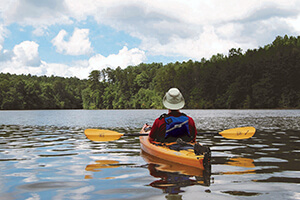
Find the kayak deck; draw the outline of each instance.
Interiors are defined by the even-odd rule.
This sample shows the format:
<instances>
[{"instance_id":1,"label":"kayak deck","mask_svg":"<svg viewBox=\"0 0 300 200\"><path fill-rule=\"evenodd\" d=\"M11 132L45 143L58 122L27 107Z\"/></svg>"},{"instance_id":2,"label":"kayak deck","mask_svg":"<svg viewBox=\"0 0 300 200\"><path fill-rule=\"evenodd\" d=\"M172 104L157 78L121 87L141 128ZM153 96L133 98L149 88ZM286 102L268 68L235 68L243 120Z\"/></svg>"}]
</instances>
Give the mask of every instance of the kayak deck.
<instances>
[{"instance_id":1,"label":"kayak deck","mask_svg":"<svg viewBox=\"0 0 300 200\"><path fill-rule=\"evenodd\" d=\"M172 150L165 146L158 146L153 144L149 142L148 136L140 136L139 139L140 139L141 147L142 150L151 155L159 158L165 160L189 166L200 168L200 169L204 169L203 161L205 156L201 155L197 155L195 154L193 149L181 150L180 151Z\"/></svg>"}]
</instances>

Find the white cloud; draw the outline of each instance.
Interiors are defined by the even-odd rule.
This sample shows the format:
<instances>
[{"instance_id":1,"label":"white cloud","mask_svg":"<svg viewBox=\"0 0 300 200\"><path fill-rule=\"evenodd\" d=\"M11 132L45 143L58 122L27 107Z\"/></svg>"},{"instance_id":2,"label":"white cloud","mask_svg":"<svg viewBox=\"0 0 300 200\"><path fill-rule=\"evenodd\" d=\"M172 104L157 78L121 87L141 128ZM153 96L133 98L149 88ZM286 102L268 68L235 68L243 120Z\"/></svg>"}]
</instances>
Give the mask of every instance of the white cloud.
<instances>
[{"instance_id":1,"label":"white cloud","mask_svg":"<svg viewBox=\"0 0 300 200\"><path fill-rule=\"evenodd\" d=\"M147 55L179 56L199 60L203 57L208 58L217 53L227 53L230 48L241 48L245 50L265 45L273 41L277 35L287 34L296 36L300 34L300 0L294 0L246 0L242 1L238 0L221 1L217 0L193 0L189 1L181 0L154 0L150 1L122 0L47 0L42 1L22 0L1 0L0 5L0 13L2 25L0 25L0 68L8 69L7 65L12 66L14 71L19 71L23 73L43 73L50 75L71 76L75 75L82 78L86 78L91 70L104 68L108 66L114 68L118 66L123 68L129 65L135 65L145 61ZM50 63L40 60L37 43L26 41L15 46L11 51L5 50L3 46L7 33L6 26L17 22L22 26L32 26L34 36L53 35L53 25L68 25L89 23L90 20L96 20L99 24L109 26L117 31L124 32L142 41L134 48L129 50L126 46L116 54L105 56L99 54L91 55L98 51L93 49L92 45L94 41L89 38L89 29L83 29L75 28L73 33L68 33L62 29L51 42L59 53L72 56L85 55L91 56L89 59L66 64ZM98 37L93 35L93 40ZM110 37L102 33L106 37Z\"/></svg>"},{"instance_id":2,"label":"white cloud","mask_svg":"<svg viewBox=\"0 0 300 200\"><path fill-rule=\"evenodd\" d=\"M15 46L13 49L14 56L12 57L12 61L19 64L20 65L30 66L35 67L40 65L41 63L40 57L39 56L38 49L39 45L36 43L32 41L25 41Z\"/></svg>"},{"instance_id":3,"label":"white cloud","mask_svg":"<svg viewBox=\"0 0 300 200\"><path fill-rule=\"evenodd\" d=\"M32 33L36 36L44 36L46 32L47 28L48 27L42 26L40 26L36 28Z\"/></svg>"},{"instance_id":4,"label":"white cloud","mask_svg":"<svg viewBox=\"0 0 300 200\"><path fill-rule=\"evenodd\" d=\"M294 31L297 31L300 35L300 13L297 17L293 18L285 19L287 24L288 24L296 30Z\"/></svg>"},{"instance_id":5,"label":"white cloud","mask_svg":"<svg viewBox=\"0 0 300 200\"><path fill-rule=\"evenodd\" d=\"M93 52L93 50L91 46L91 43L88 36L89 34L89 29L81 29L75 28L75 29L72 36L71 36L67 42L64 38L68 35L65 30L61 30L55 38L51 41L54 46L55 46L58 53L60 53L68 55L84 55L89 54Z\"/></svg>"},{"instance_id":6,"label":"white cloud","mask_svg":"<svg viewBox=\"0 0 300 200\"><path fill-rule=\"evenodd\" d=\"M0 24L0 55L1 57L1 52L3 48L3 46L2 46L5 39L6 36L7 38L8 32L8 31L3 24Z\"/></svg>"},{"instance_id":7,"label":"white cloud","mask_svg":"<svg viewBox=\"0 0 300 200\"><path fill-rule=\"evenodd\" d=\"M6 59L0 60L0 71L6 73L24 74L39 75L37 76L44 75L50 76L52 75L56 76L71 77L75 76L82 79L88 78L89 75L92 70L101 70L108 67L115 69L119 66L122 68L126 68L127 66L131 65L135 66L146 60L145 52L136 48L130 49L130 51L127 47L123 47L118 54L112 54L106 57L99 54L95 55L88 60L81 60L66 64L56 63L48 63L44 61L40 60L38 50L38 44L34 42L30 41L24 41L14 47L12 51L6 53L3 55L7 55Z\"/></svg>"},{"instance_id":8,"label":"white cloud","mask_svg":"<svg viewBox=\"0 0 300 200\"><path fill-rule=\"evenodd\" d=\"M135 48L128 50L128 48L126 47L122 47L124 48L120 50L118 54L112 54L106 57L102 56L103 55L98 54L94 56L89 59L89 65L92 69L96 69L100 70L105 68L108 67L113 68L113 69L118 67L119 65L122 69L130 65L134 66L146 61L146 57L145 52L136 48Z\"/></svg>"},{"instance_id":9,"label":"white cloud","mask_svg":"<svg viewBox=\"0 0 300 200\"><path fill-rule=\"evenodd\" d=\"M277 35L287 34L294 35L300 34L299 28L295 28L297 23L290 20L289 24L281 19L294 18L299 16L300 1L292 0L288 2L281 0L268 0L264 1L258 0L244 1L234 0L228 1L210 0L212 1L198 0L193 1L167 0L162 2L157 0L149 1L94 1L90 0L86 5L84 2L67 0L66 4L74 17L79 19L83 19L90 15L94 17L98 23L107 25L119 30L124 31L134 37L138 38L142 41L139 47L150 55L183 56L198 59L211 56L218 53L227 53L230 48L240 47L245 50L265 45L274 40ZM206 40L202 38L210 37L207 35L208 27L213 30L211 37L215 39ZM258 30L262 26L269 26L273 27L271 32L266 28ZM281 22L274 26L274 18ZM293 29L290 25L295 24Z\"/></svg>"},{"instance_id":10,"label":"white cloud","mask_svg":"<svg viewBox=\"0 0 300 200\"><path fill-rule=\"evenodd\" d=\"M185 39L185 38L176 37L172 37L169 43L161 45L159 42L154 40L147 43L146 42L142 44L142 49L148 49L154 55L159 55L170 56L168 55L177 56L184 56L190 59L194 59L196 58L199 60L204 57L207 58L217 53L215 52L226 54L230 48L236 48L240 45L232 41L225 39L219 38L213 26L205 26L203 32L197 36L190 38Z\"/></svg>"},{"instance_id":11,"label":"white cloud","mask_svg":"<svg viewBox=\"0 0 300 200\"><path fill-rule=\"evenodd\" d=\"M67 77L71 77L75 76L82 79L88 78L91 71L96 70L101 70L108 67L115 69L119 66L122 68L125 68L130 65L134 66L140 64L146 60L145 52L142 51L136 48L130 50L126 47L123 47L118 54L112 54L106 57L99 54L95 55L88 60L82 60L73 62L68 64L52 63L47 63L43 61L40 67L40 70L37 75L41 75L44 74L49 76L53 75ZM30 73L33 74L35 73Z\"/></svg>"},{"instance_id":12,"label":"white cloud","mask_svg":"<svg viewBox=\"0 0 300 200\"><path fill-rule=\"evenodd\" d=\"M46 70L40 67L42 62L39 56L38 48L39 46L38 44L32 41L24 41L19 44L15 45L15 46L12 51L7 50L3 50L3 52L0 56L0 71L6 73L27 74L43 75Z\"/></svg>"},{"instance_id":13,"label":"white cloud","mask_svg":"<svg viewBox=\"0 0 300 200\"><path fill-rule=\"evenodd\" d=\"M58 0L46 0L42 1L22 0L12 0L5 2L1 5L2 9L2 17L5 24L10 24L16 22L22 25L30 25L34 27L46 26L50 26L56 24L72 24L73 22L68 15L68 9L64 1Z\"/></svg>"}]
</instances>

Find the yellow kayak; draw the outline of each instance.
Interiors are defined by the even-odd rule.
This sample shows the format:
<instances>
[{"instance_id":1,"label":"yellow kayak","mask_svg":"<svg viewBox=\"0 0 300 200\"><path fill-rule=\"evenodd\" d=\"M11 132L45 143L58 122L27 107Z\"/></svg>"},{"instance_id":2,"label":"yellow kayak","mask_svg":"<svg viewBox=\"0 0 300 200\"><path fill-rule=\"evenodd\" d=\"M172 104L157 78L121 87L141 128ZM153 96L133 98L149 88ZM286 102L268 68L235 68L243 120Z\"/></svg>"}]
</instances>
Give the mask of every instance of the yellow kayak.
<instances>
[{"instance_id":1,"label":"yellow kayak","mask_svg":"<svg viewBox=\"0 0 300 200\"><path fill-rule=\"evenodd\" d=\"M199 168L200 167L195 167L179 164L181 163L177 163L165 160L151 155L142 150L141 153L141 155L145 161L149 164L153 164L156 165L156 169L159 171L167 172L171 173L175 173L177 172L184 175L193 176L197 176L202 177L203 175L204 170Z\"/></svg>"},{"instance_id":2,"label":"yellow kayak","mask_svg":"<svg viewBox=\"0 0 300 200\"><path fill-rule=\"evenodd\" d=\"M148 138L148 136L140 136L139 138L141 146L141 149L145 152L151 155L167 161L170 161L176 163L180 163L180 164L194 167L198 168L203 169L206 164L207 161L208 163L210 158L208 158L204 159L204 155L197 155L195 154L193 149L179 150L173 150L169 148L166 146L156 145L150 142ZM145 133L142 128L141 133Z\"/></svg>"}]
</instances>

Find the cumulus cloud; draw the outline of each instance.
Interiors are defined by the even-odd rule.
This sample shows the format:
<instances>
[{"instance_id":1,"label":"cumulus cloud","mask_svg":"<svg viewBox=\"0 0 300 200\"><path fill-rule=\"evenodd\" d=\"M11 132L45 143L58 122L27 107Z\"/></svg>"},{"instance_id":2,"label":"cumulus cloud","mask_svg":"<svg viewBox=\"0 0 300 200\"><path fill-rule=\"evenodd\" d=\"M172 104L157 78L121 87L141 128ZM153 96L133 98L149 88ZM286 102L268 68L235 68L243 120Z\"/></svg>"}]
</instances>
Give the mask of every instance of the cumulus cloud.
<instances>
[{"instance_id":1,"label":"cumulus cloud","mask_svg":"<svg viewBox=\"0 0 300 200\"><path fill-rule=\"evenodd\" d=\"M71 63L66 64L58 63L49 63L40 59L38 51L38 47L39 45L34 42L30 41L24 41L14 47L12 51L7 51L6 56L7 54L6 60L0 60L0 71L6 73L26 74L39 75L44 75L51 76L51 75L67 77L73 77L75 76L82 79L88 78L90 72L94 70L101 70L105 68L109 67L114 69L118 67L125 68L130 65L134 66L146 61L145 52L137 48L129 49L127 47L123 47L117 54L112 54L106 57L100 54L96 54L87 60L81 60L75 61Z\"/></svg>"},{"instance_id":2,"label":"cumulus cloud","mask_svg":"<svg viewBox=\"0 0 300 200\"><path fill-rule=\"evenodd\" d=\"M297 16L297 17L289 19L284 19L286 22L288 24L295 29L296 32L300 33L300 15Z\"/></svg>"},{"instance_id":3,"label":"cumulus cloud","mask_svg":"<svg viewBox=\"0 0 300 200\"><path fill-rule=\"evenodd\" d=\"M88 36L89 34L89 29L81 29L75 28L75 29L72 36L71 36L67 42L64 38L68 35L65 30L61 30L55 38L51 41L52 43L56 48L57 52L68 55L84 55L89 54L93 52L93 50L91 46L91 43Z\"/></svg>"},{"instance_id":4,"label":"cumulus cloud","mask_svg":"<svg viewBox=\"0 0 300 200\"><path fill-rule=\"evenodd\" d=\"M102 56L103 55L98 54L94 56L89 59L89 66L93 69L103 69L107 67L113 68L119 67L124 68L130 65L134 66L139 64L142 62L146 61L146 57L145 52L136 48L130 49L130 50L125 46L120 50L118 54L112 54L106 57Z\"/></svg>"},{"instance_id":5,"label":"cumulus cloud","mask_svg":"<svg viewBox=\"0 0 300 200\"><path fill-rule=\"evenodd\" d=\"M32 0L16 0L4 2L2 6L3 20L5 24L8 24L16 22L25 25L30 25L34 27L47 26L58 24L69 24L73 23L68 14L68 9L66 4L61 0L46 0L42 1Z\"/></svg>"},{"instance_id":6,"label":"cumulus cloud","mask_svg":"<svg viewBox=\"0 0 300 200\"><path fill-rule=\"evenodd\" d=\"M226 54L230 48L241 48L245 50L265 45L271 42L279 35L300 35L300 0L294 0L254 0L248 1L232 0L228 1L212 0L193 0L189 1L179 0L155 0L149 1L121 0L46 0L42 1L32 0L1 0L0 5L0 13L3 24L0 28L0 62L10 62L13 66L22 65L27 66L24 72L45 73L53 73L59 75L86 77L91 70L104 68L108 66L114 68L118 66L123 68L129 65L136 65L147 60L148 55L176 56L199 60L203 57L207 58L218 53ZM99 54L92 48L93 40L89 36L89 29L83 29L75 28L72 34L62 29L51 41L57 52L61 54L74 56L85 55L92 56L86 60L76 61L68 64L48 63L39 58L37 43L26 41L17 45L10 51L4 49L5 26L18 22L22 26L32 26L34 36L52 35L50 28L57 25L87 24L89 20L96 20L97 24L109 26L116 31L123 32L142 41L131 49L124 47L118 53L105 56ZM93 39L98 37L93 35Z\"/></svg>"},{"instance_id":7,"label":"cumulus cloud","mask_svg":"<svg viewBox=\"0 0 300 200\"><path fill-rule=\"evenodd\" d=\"M167 56L171 55L176 56L184 56L190 59L198 58L199 60L204 57L204 58L208 58L212 55L216 54L216 52L221 53L227 53L229 48L238 48L239 44L233 41L228 40L220 38L217 34L217 30L212 26L205 26L202 33L192 38L186 38L188 39L177 37L172 37L170 41L166 44L161 44L157 41L151 41L145 42L146 40L142 43L142 49L148 49L154 55L162 55Z\"/></svg>"},{"instance_id":8,"label":"cumulus cloud","mask_svg":"<svg viewBox=\"0 0 300 200\"><path fill-rule=\"evenodd\" d=\"M33 67L40 66L41 62L39 55L38 50L39 45L36 43L32 41L25 41L15 46L13 49L14 56L12 57L12 61L19 64L20 65L31 66Z\"/></svg>"},{"instance_id":9,"label":"cumulus cloud","mask_svg":"<svg viewBox=\"0 0 300 200\"><path fill-rule=\"evenodd\" d=\"M292 0L288 2L280 0L267 0L237 1L239 0L223 1L214 0L208 1L201 0L193 1L169 1L159 2L154 0L152 1L125 1L127 2L111 1L107 2L103 1L89 2L93 5L93 9L87 5L77 4L78 2L69 7L71 13L83 19L83 13L90 13L100 24L105 24L119 30L124 31L134 37L138 38L142 41L139 47L150 55L179 56L183 56L195 59L200 59L203 57L208 57L218 53L226 53L231 48L240 47L245 50L247 49L265 45L272 41L276 36L284 34L295 35L299 34L295 21L286 21L283 19L296 18L299 16L300 1ZM208 28L212 30L212 39L206 40ZM65 1L68 6L70 1Z\"/></svg>"},{"instance_id":10,"label":"cumulus cloud","mask_svg":"<svg viewBox=\"0 0 300 200\"><path fill-rule=\"evenodd\" d=\"M263 1L259 0L244 1L234 0L226 1L212 0L208 1L204 0L193 0L189 1L175 0L166 0L162 2L158 0L146 1L142 1L128 0L124 1L116 0L88 0L84 1L78 0L56 0L46 1L17 0L6 2L6 6L3 6L3 18L6 23L11 23L15 22L27 25L31 25L36 28L34 34L42 36L50 25L59 24L71 24L77 21L83 21L91 17L96 20L99 24L104 24L120 31L123 31L141 40L140 48L151 55L187 56L196 59L209 56L213 54L225 52L236 45L244 49L265 45L274 39L277 35L284 34L296 35L300 33L298 26L299 22L300 1L296 0L284 1L286 0L267 0ZM68 42L64 39L67 35L66 31L62 30L52 42L56 47L58 52L70 55L79 55L91 53L91 47L85 31L81 30L74 31L73 35ZM204 50L205 45L198 39L207 37L207 27L212 27L214 30L213 36L216 40L210 40L212 46L216 47L213 53L209 48ZM75 36L83 41L80 51L79 46L75 44ZM259 29L263 27L273 27L271 31L267 28ZM198 52L191 52L190 49L198 50ZM233 44L234 46L228 48L228 44Z\"/></svg>"}]
</instances>

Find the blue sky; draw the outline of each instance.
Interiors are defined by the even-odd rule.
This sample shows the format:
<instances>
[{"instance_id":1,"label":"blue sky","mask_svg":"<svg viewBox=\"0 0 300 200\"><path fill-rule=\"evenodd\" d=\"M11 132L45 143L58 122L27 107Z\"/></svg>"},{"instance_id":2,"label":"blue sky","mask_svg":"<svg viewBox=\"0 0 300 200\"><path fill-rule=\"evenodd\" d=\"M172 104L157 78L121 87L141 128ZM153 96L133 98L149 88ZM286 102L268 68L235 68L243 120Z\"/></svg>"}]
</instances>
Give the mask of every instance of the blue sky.
<instances>
[{"instance_id":1,"label":"blue sky","mask_svg":"<svg viewBox=\"0 0 300 200\"><path fill-rule=\"evenodd\" d=\"M107 67L115 68L119 66L125 68L130 65L137 65L143 63L161 62L165 64L170 62L207 59L218 53L227 55L230 48L240 48L244 50L258 48L270 43L279 35L300 36L300 0L230 0L226 1L220 0L150 0L62 0L1 0L0 5L0 72L8 73L71 77L86 78L92 70L100 70Z\"/></svg>"}]
</instances>

